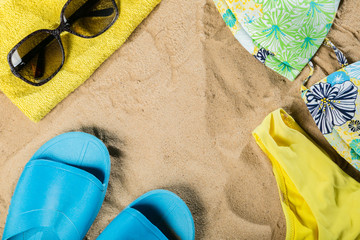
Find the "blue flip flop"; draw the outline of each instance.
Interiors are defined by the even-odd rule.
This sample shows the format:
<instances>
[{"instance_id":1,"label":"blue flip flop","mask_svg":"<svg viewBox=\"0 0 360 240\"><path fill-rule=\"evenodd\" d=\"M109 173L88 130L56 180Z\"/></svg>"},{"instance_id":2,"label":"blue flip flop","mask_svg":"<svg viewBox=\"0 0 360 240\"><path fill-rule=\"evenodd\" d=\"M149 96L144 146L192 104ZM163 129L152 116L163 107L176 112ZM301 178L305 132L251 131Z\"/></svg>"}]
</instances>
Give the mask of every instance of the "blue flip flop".
<instances>
[{"instance_id":1,"label":"blue flip flop","mask_svg":"<svg viewBox=\"0 0 360 240\"><path fill-rule=\"evenodd\" d=\"M78 132L73 132L60 135L45 143L34 155L26 165L18 182L12 198L2 240L18 240L23 239L30 240L82 240L86 234L97 215L103 202L108 184L110 172L110 158L106 146L97 138L89 134Z\"/></svg>"},{"instance_id":2,"label":"blue flip flop","mask_svg":"<svg viewBox=\"0 0 360 240\"><path fill-rule=\"evenodd\" d=\"M193 218L189 209L185 203L175 194L166 190L153 190L141 196L133 202L120 213L105 229L97 239L98 240L125 240L129 239L138 240L157 240L170 239L193 240L195 237L195 230Z\"/></svg>"}]
</instances>

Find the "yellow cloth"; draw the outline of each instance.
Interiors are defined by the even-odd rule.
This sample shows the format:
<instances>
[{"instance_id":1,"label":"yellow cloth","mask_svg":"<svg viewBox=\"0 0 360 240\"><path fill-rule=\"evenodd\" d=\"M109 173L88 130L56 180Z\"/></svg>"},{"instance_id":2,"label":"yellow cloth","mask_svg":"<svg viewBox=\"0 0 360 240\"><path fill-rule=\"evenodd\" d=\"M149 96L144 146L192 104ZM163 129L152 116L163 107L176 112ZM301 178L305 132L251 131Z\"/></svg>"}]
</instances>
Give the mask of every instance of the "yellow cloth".
<instances>
[{"instance_id":1,"label":"yellow cloth","mask_svg":"<svg viewBox=\"0 0 360 240\"><path fill-rule=\"evenodd\" d=\"M317 146L309 137L284 110L278 109L266 117L262 124L254 130L253 134L258 144L271 160L273 166L273 170L278 184L282 207L285 215L287 226L287 230L286 239L322 239L326 240L337 239L360 239L360 184L350 177L337 166L322 149Z\"/></svg>"},{"instance_id":2,"label":"yellow cloth","mask_svg":"<svg viewBox=\"0 0 360 240\"><path fill-rule=\"evenodd\" d=\"M16 77L12 74L7 61L7 56L10 50L21 40L29 34L40 29L53 29L57 27L60 21L60 14L63 7L67 0L52 0L48 1L40 0L22 1L24 0L0 0L0 30L1 34L0 41L0 90L4 92L11 100L15 104L33 121L38 122L69 94L82 84L110 55L124 43L131 33L161 0L116 0L120 13L119 18L112 27L103 34L93 39L86 39L78 37L68 33L63 33L62 38L66 56L65 63L62 69L54 78L44 85L40 87L31 86Z\"/></svg>"}]
</instances>

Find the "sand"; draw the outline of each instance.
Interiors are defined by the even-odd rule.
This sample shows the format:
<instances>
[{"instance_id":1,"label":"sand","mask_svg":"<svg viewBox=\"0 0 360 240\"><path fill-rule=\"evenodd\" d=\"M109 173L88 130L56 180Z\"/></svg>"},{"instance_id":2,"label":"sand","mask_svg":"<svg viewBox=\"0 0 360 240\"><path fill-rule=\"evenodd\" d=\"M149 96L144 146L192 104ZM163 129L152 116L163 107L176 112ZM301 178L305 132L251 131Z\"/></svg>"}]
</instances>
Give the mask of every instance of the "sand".
<instances>
[{"instance_id":1,"label":"sand","mask_svg":"<svg viewBox=\"0 0 360 240\"><path fill-rule=\"evenodd\" d=\"M32 123L0 92L0 128L0 232L2 233L11 197L24 165L41 145L54 136L72 130L79 130L94 134L106 143L112 156L112 171L106 199L98 216L86 238L90 240L94 239L120 211L137 197L150 190L160 188L172 190L185 200L194 215L197 239L285 239L286 226L276 184L269 161L256 144L251 135L252 130L259 125L267 114L280 107L288 111L315 140L328 151L335 161L356 178L360 179L356 172L343 161L328 145L317 129L300 97L299 91L301 82L308 72L307 68L295 82L289 81L265 67L243 49L226 27L211 0L203 1L190 0L186 1L164 0L137 29L123 46L100 67L89 80L70 95L39 123ZM360 60L360 16L357 11L360 7L359 0L343 0L329 37L349 58L350 62ZM315 57L316 72L312 84L339 68L333 53L327 47L322 47Z\"/></svg>"}]
</instances>

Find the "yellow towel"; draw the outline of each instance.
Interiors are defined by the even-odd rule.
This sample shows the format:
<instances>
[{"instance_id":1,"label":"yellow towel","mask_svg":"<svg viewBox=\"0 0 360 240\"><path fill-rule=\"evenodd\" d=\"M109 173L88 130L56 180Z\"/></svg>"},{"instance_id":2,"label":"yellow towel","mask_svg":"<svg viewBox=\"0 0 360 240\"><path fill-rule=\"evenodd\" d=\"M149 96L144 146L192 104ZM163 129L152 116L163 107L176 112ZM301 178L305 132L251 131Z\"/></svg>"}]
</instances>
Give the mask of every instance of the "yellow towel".
<instances>
[{"instance_id":1,"label":"yellow towel","mask_svg":"<svg viewBox=\"0 0 360 240\"><path fill-rule=\"evenodd\" d=\"M62 36L66 57L64 66L61 70L54 78L44 85L40 87L35 87L28 84L19 79L12 74L7 61L7 56L10 50L21 40L29 34L40 29L53 29L57 27L60 22L60 17L61 9L68 0L53 0L49 1L39 0L24 1L22 0L1 0L0 5L0 90L4 92L11 100L16 105L33 121L38 122L69 94L82 84L101 64L105 60L117 49L123 44L132 32L153 9L162 0L116 0L120 13L119 18L111 28L103 34L93 39L86 39L78 37L68 33L63 34Z\"/></svg>"}]
</instances>

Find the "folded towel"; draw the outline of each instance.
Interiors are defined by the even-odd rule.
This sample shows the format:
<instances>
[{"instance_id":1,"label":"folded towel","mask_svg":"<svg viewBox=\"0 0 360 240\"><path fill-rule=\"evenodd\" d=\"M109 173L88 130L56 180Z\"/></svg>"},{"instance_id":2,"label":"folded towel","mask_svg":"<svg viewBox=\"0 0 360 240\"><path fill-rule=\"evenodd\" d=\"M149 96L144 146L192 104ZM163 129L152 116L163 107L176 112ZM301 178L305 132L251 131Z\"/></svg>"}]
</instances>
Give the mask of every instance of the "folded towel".
<instances>
[{"instance_id":1,"label":"folded towel","mask_svg":"<svg viewBox=\"0 0 360 240\"><path fill-rule=\"evenodd\" d=\"M60 72L51 80L41 87L35 87L28 84L13 75L7 61L7 56L10 50L21 40L29 34L40 29L53 29L57 27L60 22L60 17L61 9L68 0L53 0L49 1L37 0L28 1L16 0L2 0L0 3L0 30L1 34L0 43L0 90L4 92L11 100L16 105L34 122L38 122L69 94L82 84L111 54L123 44L133 31L161 0L116 0L120 13L119 18L112 27L103 34L93 39L86 39L67 33L62 36L66 57L64 65Z\"/></svg>"}]
</instances>

